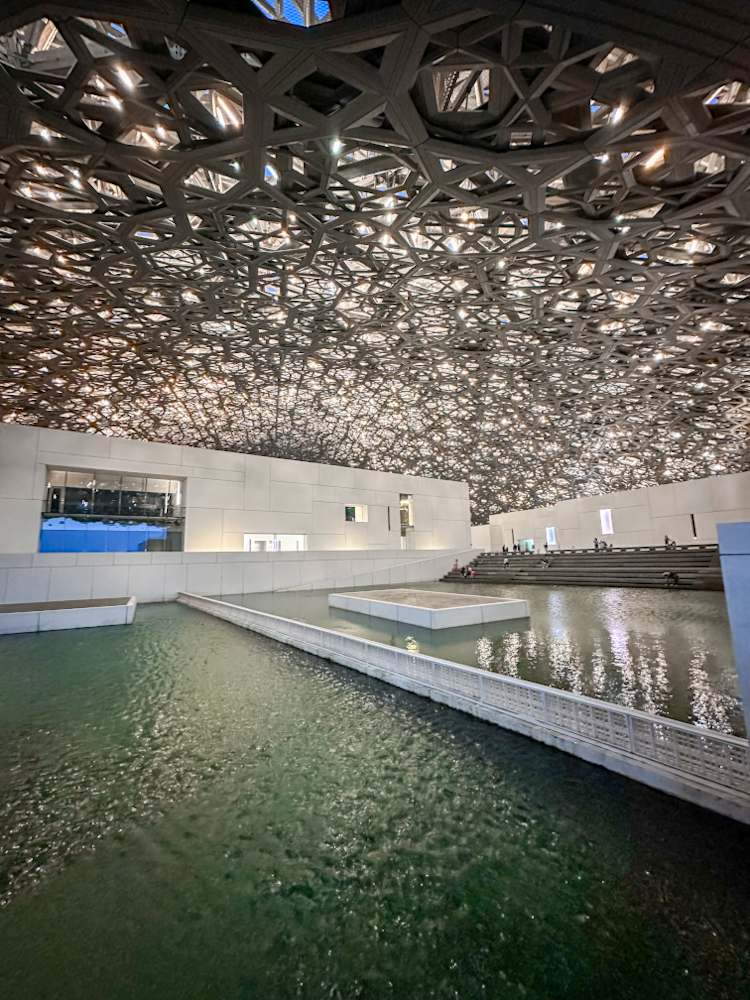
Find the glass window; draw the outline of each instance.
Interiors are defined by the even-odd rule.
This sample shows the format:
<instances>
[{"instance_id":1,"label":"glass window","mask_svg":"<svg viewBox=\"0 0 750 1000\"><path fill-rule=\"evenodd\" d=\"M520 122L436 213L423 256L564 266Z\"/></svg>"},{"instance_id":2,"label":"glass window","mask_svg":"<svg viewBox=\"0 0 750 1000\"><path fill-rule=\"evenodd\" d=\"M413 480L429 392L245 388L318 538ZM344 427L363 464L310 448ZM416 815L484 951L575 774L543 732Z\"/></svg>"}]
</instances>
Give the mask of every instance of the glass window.
<instances>
[{"instance_id":1,"label":"glass window","mask_svg":"<svg viewBox=\"0 0 750 1000\"><path fill-rule=\"evenodd\" d=\"M94 474L90 472L69 472L66 473L66 486L76 488L92 488L94 483Z\"/></svg>"},{"instance_id":2,"label":"glass window","mask_svg":"<svg viewBox=\"0 0 750 1000\"><path fill-rule=\"evenodd\" d=\"M126 491L139 492L145 492L145 484L146 480L144 478L136 477L122 476L122 489Z\"/></svg>"},{"instance_id":3,"label":"glass window","mask_svg":"<svg viewBox=\"0 0 750 1000\"><path fill-rule=\"evenodd\" d=\"M120 512L120 477L105 473L98 473L95 478L95 489L93 497L93 513L98 514L106 514L115 515Z\"/></svg>"},{"instance_id":4,"label":"glass window","mask_svg":"<svg viewBox=\"0 0 750 1000\"><path fill-rule=\"evenodd\" d=\"M182 501L182 481L158 477L123 476L117 473L50 469L47 475L47 492L45 512L82 515L115 516L119 515L153 517L174 516Z\"/></svg>"},{"instance_id":5,"label":"glass window","mask_svg":"<svg viewBox=\"0 0 750 1000\"><path fill-rule=\"evenodd\" d=\"M90 472L77 472L67 471L66 476L66 484L59 508L63 512L69 514L90 514L92 510L93 489L94 475Z\"/></svg>"},{"instance_id":6,"label":"glass window","mask_svg":"<svg viewBox=\"0 0 750 1000\"><path fill-rule=\"evenodd\" d=\"M545 527L546 538L546 542L548 546L552 546L556 545L555 527Z\"/></svg>"},{"instance_id":7,"label":"glass window","mask_svg":"<svg viewBox=\"0 0 750 1000\"><path fill-rule=\"evenodd\" d=\"M368 505L352 505L345 507L345 521L362 522L368 522Z\"/></svg>"},{"instance_id":8,"label":"glass window","mask_svg":"<svg viewBox=\"0 0 750 1000\"><path fill-rule=\"evenodd\" d=\"M107 473L96 473L95 478L95 487L97 490L102 489L115 491L119 491L121 487L121 477L118 475L114 475Z\"/></svg>"},{"instance_id":9,"label":"glass window","mask_svg":"<svg viewBox=\"0 0 750 1000\"><path fill-rule=\"evenodd\" d=\"M413 527L414 523L413 508L413 495L405 494L400 494L400 523L402 527Z\"/></svg>"},{"instance_id":10,"label":"glass window","mask_svg":"<svg viewBox=\"0 0 750 1000\"><path fill-rule=\"evenodd\" d=\"M181 510L173 497L181 501L182 481L155 477L123 476L117 473L50 469L47 475L47 493L40 537L40 551L88 552L103 551L182 551L182 523ZM164 523L167 518L173 519L171 523Z\"/></svg>"},{"instance_id":11,"label":"glass window","mask_svg":"<svg viewBox=\"0 0 750 1000\"><path fill-rule=\"evenodd\" d=\"M614 534L611 509L599 509L600 516L601 530L602 534Z\"/></svg>"},{"instance_id":12,"label":"glass window","mask_svg":"<svg viewBox=\"0 0 750 1000\"><path fill-rule=\"evenodd\" d=\"M48 477L46 510L53 513L60 513L64 499L64 494L66 474L63 470L48 470Z\"/></svg>"},{"instance_id":13,"label":"glass window","mask_svg":"<svg viewBox=\"0 0 750 1000\"><path fill-rule=\"evenodd\" d=\"M260 552L271 551L304 551L306 547L306 535L280 534L244 534L244 551Z\"/></svg>"},{"instance_id":14,"label":"glass window","mask_svg":"<svg viewBox=\"0 0 750 1000\"><path fill-rule=\"evenodd\" d=\"M146 491L150 493L167 494L170 492L170 480L164 479L148 478L146 484Z\"/></svg>"},{"instance_id":15,"label":"glass window","mask_svg":"<svg viewBox=\"0 0 750 1000\"><path fill-rule=\"evenodd\" d=\"M143 523L117 523L101 521L78 520L68 517L44 518L41 523L39 552L97 552L182 551L182 528L178 525L163 525Z\"/></svg>"}]
</instances>

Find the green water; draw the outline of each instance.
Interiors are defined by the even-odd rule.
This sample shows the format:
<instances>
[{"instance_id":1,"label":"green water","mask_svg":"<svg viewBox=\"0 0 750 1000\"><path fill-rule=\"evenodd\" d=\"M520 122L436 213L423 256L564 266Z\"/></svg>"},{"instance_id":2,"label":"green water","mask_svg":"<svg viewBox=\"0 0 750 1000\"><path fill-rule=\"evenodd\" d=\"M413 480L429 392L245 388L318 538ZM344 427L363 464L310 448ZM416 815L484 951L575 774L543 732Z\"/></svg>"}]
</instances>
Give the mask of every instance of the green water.
<instances>
[{"instance_id":1,"label":"green water","mask_svg":"<svg viewBox=\"0 0 750 1000\"><path fill-rule=\"evenodd\" d=\"M622 998L729 998L750 996L750 829L659 794L540 745L183 607L141 606L134 626L0 639L0 841L3 903L0 912L0 994L4 1000L183 1000L285 1000L291 998L610 1000Z\"/></svg>"},{"instance_id":2,"label":"green water","mask_svg":"<svg viewBox=\"0 0 750 1000\"><path fill-rule=\"evenodd\" d=\"M222 599L350 634L562 689L723 732L746 735L724 593L584 587L429 583L410 585L416 588L526 599L530 605L530 618L443 630L424 629L328 606L327 591L232 595Z\"/></svg>"}]
</instances>

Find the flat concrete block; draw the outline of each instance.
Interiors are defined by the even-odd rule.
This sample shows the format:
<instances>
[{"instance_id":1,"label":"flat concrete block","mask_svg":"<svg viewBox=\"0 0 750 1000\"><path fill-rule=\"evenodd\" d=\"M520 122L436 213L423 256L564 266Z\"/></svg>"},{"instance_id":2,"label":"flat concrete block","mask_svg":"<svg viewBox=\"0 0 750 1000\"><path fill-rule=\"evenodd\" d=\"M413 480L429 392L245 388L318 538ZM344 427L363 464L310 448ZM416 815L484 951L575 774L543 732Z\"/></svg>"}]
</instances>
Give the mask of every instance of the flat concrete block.
<instances>
[{"instance_id":1,"label":"flat concrete block","mask_svg":"<svg viewBox=\"0 0 750 1000\"><path fill-rule=\"evenodd\" d=\"M33 632L39 631L39 612L9 612L7 613L0 613L0 634L11 634Z\"/></svg>"},{"instance_id":2,"label":"flat concrete block","mask_svg":"<svg viewBox=\"0 0 750 1000\"><path fill-rule=\"evenodd\" d=\"M52 611L43 611L39 613L39 631L48 631L95 627L111 625L123 625L127 623L125 606L108 606L96 608L67 609Z\"/></svg>"},{"instance_id":3,"label":"flat concrete block","mask_svg":"<svg viewBox=\"0 0 750 1000\"><path fill-rule=\"evenodd\" d=\"M363 592L330 594L328 600L330 606L397 621L416 626L432 629L451 628L530 616L529 601L439 592L399 589Z\"/></svg>"},{"instance_id":4,"label":"flat concrete block","mask_svg":"<svg viewBox=\"0 0 750 1000\"><path fill-rule=\"evenodd\" d=\"M93 600L66 600L25 604L10 604L0 605L0 634L6 634L132 624L137 603L134 597Z\"/></svg>"}]
</instances>

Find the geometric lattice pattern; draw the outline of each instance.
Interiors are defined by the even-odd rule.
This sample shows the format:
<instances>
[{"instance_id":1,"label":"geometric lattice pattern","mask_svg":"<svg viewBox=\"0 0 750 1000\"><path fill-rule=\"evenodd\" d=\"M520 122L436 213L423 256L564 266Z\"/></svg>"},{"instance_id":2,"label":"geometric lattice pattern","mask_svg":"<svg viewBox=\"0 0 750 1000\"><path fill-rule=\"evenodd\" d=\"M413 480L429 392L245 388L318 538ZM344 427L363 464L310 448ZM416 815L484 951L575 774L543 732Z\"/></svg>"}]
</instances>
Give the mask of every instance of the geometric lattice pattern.
<instances>
[{"instance_id":1,"label":"geometric lattice pattern","mask_svg":"<svg viewBox=\"0 0 750 1000\"><path fill-rule=\"evenodd\" d=\"M583 32L551 13L542 21L513 19L519 4L349 4L288 0L212 4L135 0L118 15L105 3L38 4L0 19L0 416L6 420L470 480L476 520L496 510L537 505L575 495L749 468L750 411L750 71L715 58L698 70L654 45L624 43L616 30Z\"/></svg>"}]
</instances>

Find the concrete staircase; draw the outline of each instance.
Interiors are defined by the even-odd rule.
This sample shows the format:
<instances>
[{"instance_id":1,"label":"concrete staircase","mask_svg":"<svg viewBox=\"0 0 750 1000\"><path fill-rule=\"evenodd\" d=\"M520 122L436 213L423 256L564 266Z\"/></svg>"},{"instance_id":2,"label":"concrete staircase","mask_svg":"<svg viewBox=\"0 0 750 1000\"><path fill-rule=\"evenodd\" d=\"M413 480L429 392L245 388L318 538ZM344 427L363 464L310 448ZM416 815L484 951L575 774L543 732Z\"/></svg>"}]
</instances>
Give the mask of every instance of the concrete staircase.
<instances>
[{"instance_id":1,"label":"concrete staircase","mask_svg":"<svg viewBox=\"0 0 750 1000\"><path fill-rule=\"evenodd\" d=\"M664 573L675 572L678 577L678 585L671 584L670 589L724 590L717 545L695 545L672 548L661 547L617 548L603 550L555 551L547 553L508 553L509 567L504 567L505 554L494 552L484 553L473 560L471 567L476 571L473 579L463 577L454 569L441 579L446 583L498 583L655 588L664 588L668 585Z\"/></svg>"}]
</instances>

